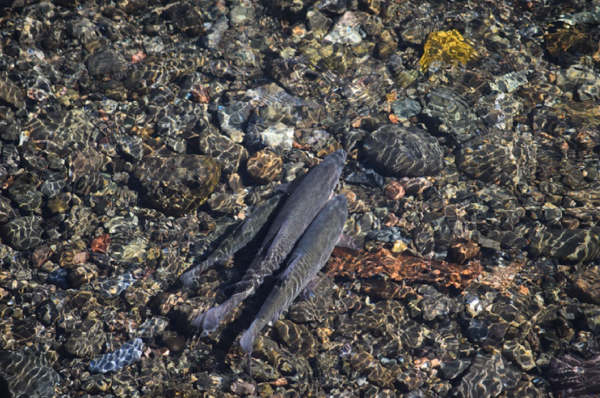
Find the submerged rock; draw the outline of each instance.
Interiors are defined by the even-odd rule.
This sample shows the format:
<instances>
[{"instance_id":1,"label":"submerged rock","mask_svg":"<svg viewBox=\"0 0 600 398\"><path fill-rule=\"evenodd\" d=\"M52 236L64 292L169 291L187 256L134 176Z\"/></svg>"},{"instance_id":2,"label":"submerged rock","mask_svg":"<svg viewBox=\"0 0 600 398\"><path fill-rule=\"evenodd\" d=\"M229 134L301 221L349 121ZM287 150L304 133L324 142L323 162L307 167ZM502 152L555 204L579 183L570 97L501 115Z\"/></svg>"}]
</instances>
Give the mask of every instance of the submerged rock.
<instances>
[{"instance_id":1,"label":"submerged rock","mask_svg":"<svg viewBox=\"0 0 600 398\"><path fill-rule=\"evenodd\" d=\"M24 396L34 398L51 398L55 396L54 386L60 381L60 376L47 362L45 358L37 356L32 353L23 351L19 352L5 351L0 351L0 378L5 386L6 390L0 390L9 392L9 397L20 397Z\"/></svg>"},{"instance_id":2,"label":"submerged rock","mask_svg":"<svg viewBox=\"0 0 600 398\"><path fill-rule=\"evenodd\" d=\"M205 202L215 188L220 176L220 167L211 157L200 155L173 155L161 157L151 157L144 159L134 172L142 187L144 197L149 203L168 214L179 215L192 211Z\"/></svg>"},{"instance_id":3,"label":"submerged rock","mask_svg":"<svg viewBox=\"0 0 600 398\"><path fill-rule=\"evenodd\" d=\"M363 147L367 160L372 163L386 174L399 177L415 177L435 174L441 170L444 164L443 159L443 151L435 139L425 131L417 128L406 128L394 125L385 125L368 135L364 143Z\"/></svg>"}]
</instances>

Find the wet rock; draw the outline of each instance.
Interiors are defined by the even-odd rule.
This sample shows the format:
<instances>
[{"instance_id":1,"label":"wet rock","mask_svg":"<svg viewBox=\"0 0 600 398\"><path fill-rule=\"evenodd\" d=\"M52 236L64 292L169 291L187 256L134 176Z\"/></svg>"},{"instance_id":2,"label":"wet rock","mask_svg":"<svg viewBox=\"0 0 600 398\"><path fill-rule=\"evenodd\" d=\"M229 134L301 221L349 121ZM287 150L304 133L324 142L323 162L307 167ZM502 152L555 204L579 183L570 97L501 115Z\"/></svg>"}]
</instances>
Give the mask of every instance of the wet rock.
<instances>
[{"instance_id":1,"label":"wet rock","mask_svg":"<svg viewBox=\"0 0 600 398\"><path fill-rule=\"evenodd\" d=\"M398 118L403 119L407 119L420 113L422 108L419 102L413 99L409 98L405 98L403 99L394 101L392 104L392 109L394 113Z\"/></svg>"},{"instance_id":2,"label":"wet rock","mask_svg":"<svg viewBox=\"0 0 600 398\"><path fill-rule=\"evenodd\" d=\"M85 284L89 283L93 280L97 278L98 274L97 267L93 264L88 263L84 263L73 268L69 273L68 277L69 285L75 288L78 288Z\"/></svg>"},{"instance_id":3,"label":"wet rock","mask_svg":"<svg viewBox=\"0 0 600 398\"><path fill-rule=\"evenodd\" d=\"M536 367L536 363L531 349L527 341L522 344L518 342L513 340L509 340L504 343L503 347L503 351L506 356L511 359L516 363L524 370L528 371Z\"/></svg>"},{"instance_id":4,"label":"wet rock","mask_svg":"<svg viewBox=\"0 0 600 398\"><path fill-rule=\"evenodd\" d=\"M511 93L515 91L520 87L525 85L528 81L528 71L520 71L516 72L511 72L495 78L494 82L490 84L490 88L493 90L506 93Z\"/></svg>"},{"instance_id":5,"label":"wet rock","mask_svg":"<svg viewBox=\"0 0 600 398\"><path fill-rule=\"evenodd\" d=\"M384 188L384 192L386 197L391 200L399 200L404 197L405 193L404 187L403 186L399 181L393 180L392 179Z\"/></svg>"},{"instance_id":6,"label":"wet rock","mask_svg":"<svg viewBox=\"0 0 600 398\"><path fill-rule=\"evenodd\" d=\"M596 394L600 391L598 365L600 364L600 355L596 355L589 359L585 360L569 354L552 358L547 372L547 376L554 389L570 396L592 396Z\"/></svg>"},{"instance_id":7,"label":"wet rock","mask_svg":"<svg viewBox=\"0 0 600 398\"><path fill-rule=\"evenodd\" d=\"M513 186L531 180L538 164L535 161L535 144L531 141L531 137L527 135L517 138L494 131L486 135L477 137L462 145L456 156L456 162L460 169L477 179Z\"/></svg>"},{"instance_id":8,"label":"wet rock","mask_svg":"<svg viewBox=\"0 0 600 398\"><path fill-rule=\"evenodd\" d=\"M118 370L135 362L141 358L142 352L144 345L143 341L139 338L135 338L133 341L125 343L118 350L106 354L90 362L89 366L90 372L101 373L106 373Z\"/></svg>"},{"instance_id":9,"label":"wet rock","mask_svg":"<svg viewBox=\"0 0 600 398\"><path fill-rule=\"evenodd\" d=\"M460 384L455 390L456 395L462 397L495 397L500 395L515 380L509 381L511 376L501 356L497 354L490 356L478 354L475 358L471 366L466 374L462 379Z\"/></svg>"},{"instance_id":10,"label":"wet rock","mask_svg":"<svg viewBox=\"0 0 600 398\"><path fill-rule=\"evenodd\" d=\"M0 224L4 224L10 220L14 219L14 218L18 217L18 215L14 209L12 208L10 200L6 197L0 196Z\"/></svg>"},{"instance_id":11,"label":"wet rock","mask_svg":"<svg viewBox=\"0 0 600 398\"><path fill-rule=\"evenodd\" d=\"M25 107L25 96L23 90L19 87L6 78L4 77L0 79L0 100L13 106L14 107L19 109Z\"/></svg>"},{"instance_id":12,"label":"wet rock","mask_svg":"<svg viewBox=\"0 0 600 398\"><path fill-rule=\"evenodd\" d=\"M439 87L432 90L427 96L427 103L422 113L431 118L428 126L432 131L439 132L444 135L450 134L456 142L461 143L468 141L478 135L478 119L465 99L451 89L443 87Z\"/></svg>"},{"instance_id":13,"label":"wet rock","mask_svg":"<svg viewBox=\"0 0 600 398\"><path fill-rule=\"evenodd\" d=\"M136 282L136 279L131 272L127 272L117 276L113 278L108 278L97 283L97 288L101 293L107 297L113 297L118 296L130 286Z\"/></svg>"},{"instance_id":14,"label":"wet rock","mask_svg":"<svg viewBox=\"0 0 600 398\"><path fill-rule=\"evenodd\" d=\"M593 305L582 305L582 311L585 318L588 329L594 334L600 333L600 310L597 306Z\"/></svg>"},{"instance_id":15,"label":"wet rock","mask_svg":"<svg viewBox=\"0 0 600 398\"><path fill-rule=\"evenodd\" d=\"M102 329L102 323L98 321L85 321L79 330L75 330L67 339L64 344L65 351L72 355L81 358L92 358L95 354L101 350L106 341L106 336Z\"/></svg>"},{"instance_id":16,"label":"wet rock","mask_svg":"<svg viewBox=\"0 0 600 398\"><path fill-rule=\"evenodd\" d=\"M584 65L578 64L577 64L571 66L558 76L557 83L560 86L565 90L571 90L576 91L581 101L590 100L598 100L600 97L600 75L590 68Z\"/></svg>"},{"instance_id":17,"label":"wet rock","mask_svg":"<svg viewBox=\"0 0 600 398\"><path fill-rule=\"evenodd\" d=\"M2 350L0 353L0 376L6 389L10 396L15 397L25 396L34 398L51 398L55 396L54 386L59 383L60 379L59 375L47 362L45 358L26 351L15 352Z\"/></svg>"},{"instance_id":18,"label":"wet rock","mask_svg":"<svg viewBox=\"0 0 600 398\"><path fill-rule=\"evenodd\" d=\"M42 219L37 216L27 216L13 219L0 227L0 233L6 243L17 250L27 250L32 249L38 246L43 242L42 237L43 230L41 225Z\"/></svg>"},{"instance_id":19,"label":"wet rock","mask_svg":"<svg viewBox=\"0 0 600 398\"><path fill-rule=\"evenodd\" d=\"M279 178L283 170L283 162L280 156L277 155L270 151L263 150L256 153L255 155L248 159L247 168L248 173L259 183L264 184L275 180Z\"/></svg>"},{"instance_id":20,"label":"wet rock","mask_svg":"<svg viewBox=\"0 0 600 398\"><path fill-rule=\"evenodd\" d=\"M406 128L394 125L386 125L376 130L367 137L363 146L366 158L386 174L401 177L406 176L413 177L436 174L443 166L443 151L435 139L425 131L417 128Z\"/></svg>"},{"instance_id":21,"label":"wet rock","mask_svg":"<svg viewBox=\"0 0 600 398\"><path fill-rule=\"evenodd\" d=\"M542 253L548 256L553 257L572 262L584 262L596 259L600 256L600 231L596 228L592 228L585 230L581 229L557 231L542 230L536 233L532 228L531 233L536 235L531 238L530 249L533 253Z\"/></svg>"},{"instance_id":22,"label":"wet rock","mask_svg":"<svg viewBox=\"0 0 600 398\"><path fill-rule=\"evenodd\" d=\"M427 71L431 65L438 67L440 63L457 64L465 64L469 61L477 57L477 53L471 44L465 40L457 30L453 29L448 31L438 31L430 33L424 46L423 55L419 62L422 70Z\"/></svg>"},{"instance_id":23,"label":"wet rock","mask_svg":"<svg viewBox=\"0 0 600 398\"><path fill-rule=\"evenodd\" d=\"M463 359L456 359L458 360L446 361L442 362L441 369L441 374L443 378L450 380L454 379L460 375L471 365L471 361Z\"/></svg>"},{"instance_id":24,"label":"wet rock","mask_svg":"<svg viewBox=\"0 0 600 398\"><path fill-rule=\"evenodd\" d=\"M56 320L58 316L58 311L56 306L53 301L49 300L45 300L37 306L36 311L36 316L40 322L46 326L52 325Z\"/></svg>"},{"instance_id":25,"label":"wet rock","mask_svg":"<svg viewBox=\"0 0 600 398\"><path fill-rule=\"evenodd\" d=\"M314 356L318 349L318 342L313 335L311 331L304 326L285 320L278 320L274 325L274 327L277 332L278 337L285 343L290 351L301 353L301 355L310 357Z\"/></svg>"},{"instance_id":26,"label":"wet rock","mask_svg":"<svg viewBox=\"0 0 600 398\"><path fill-rule=\"evenodd\" d=\"M244 137L243 125L245 124L252 110L252 108L247 101L237 101L225 106L219 106L217 113L221 128L229 137L233 142L238 143L243 141Z\"/></svg>"},{"instance_id":27,"label":"wet rock","mask_svg":"<svg viewBox=\"0 0 600 398\"><path fill-rule=\"evenodd\" d=\"M25 174L15 179L15 180L8 190L11 199L18 204L19 208L29 213L39 213L42 203L42 193L36 189L37 184L38 182L36 177L31 174Z\"/></svg>"},{"instance_id":28,"label":"wet rock","mask_svg":"<svg viewBox=\"0 0 600 398\"><path fill-rule=\"evenodd\" d=\"M134 160L139 161L143 158L144 152L143 146L143 142L142 138L138 136L134 136L122 135L117 138L119 150L128 158Z\"/></svg>"},{"instance_id":29,"label":"wet rock","mask_svg":"<svg viewBox=\"0 0 600 398\"><path fill-rule=\"evenodd\" d=\"M206 201L214 189L220 177L220 169L216 162L210 157L201 155L173 155L161 157L150 157L143 160L141 164L136 167L135 174L143 188L144 197L149 203L168 214L179 215L192 211Z\"/></svg>"},{"instance_id":30,"label":"wet rock","mask_svg":"<svg viewBox=\"0 0 600 398\"><path fill-rule=\"evenodd\" d=\"M329 31L330 27L333 23L331 19L324 14L318 10L312 8L308 10L306 15L308 23L308 28L316 37L321 38Z\"/></svg>"},{"instance_id":31,"label":"wet rock","mask_svg":"<svg viewBox=\"0 0 600 398\"><path fill-rule=\"evenodd\" d=\"M371 187L378 188L383 187L385 182L384 177L372 169L367 169L351 173L343 180L351 184L359 184Z\"/></svg>"},{"instance_id":32,"label":"wet rock","mask_svg":"<svg viewBox=\"0 0 600 398\"><path fill-rule=\"evenodd\" d=\"M50 176L43 182L39 188L39 190L45 197L50 198L54 197L62 191L66 185L66 181L62 175L57 173Z\"/></svg>"},{"instance_id":33,"label":"wet rock","mask_svg":"<svg viewBox=\"0 0 600 398\"><path fill-rule=\"evenodd\" d=\"M68 270L64 268L57 268L56 270L49 273L47 278L47 282L55 285L63 289L67 289L69 287L68 276Z\"/></svg>"},{"instance_id":34,"label":"wet rock","mask_svg":"<svg viewBox=\"0 0 600 398\"><path fill-rule=\"evenodd\" d=\"M362 39L360 22L353 12L348 11L341 16L330 31L324 38L324 40L334 43L354 45L361 43Z\"/></svg>"},{"instance_id":35,"label":"wet rock","mask_svg":"<svg viewBox=\"0 0 600 398\"><path fill-rule=\"evenodd\" d=\"M218 134L210 129L207 129L200 134L198 144L198 148L202 153L211 157L218 163L225 174L230 174L238 171L241 163L247 158L248 153L245 147L235 142L222 134Z\"/></svg>"},{"instance_id":36,"label":"wet rock","mask_svg":"<svg viewBox=\"0 0 600 398\"><path fill-rule=\"evenodd\" d=\"M423 319L427 321L437 320L441 320L448 317L452 313L458 312L459 308L458 304L453 300L443 296L434 288L430 286L423 286L417 291L425 297L418 303L422 311Z\"/></svg>"},{"instance_id":37,"label":"wet rock","mask_svg":"<svg viewBox=\"0 0 600 398\"><path fill-rule=\"evenodd\" d=\"M258 135L262 143L270 148L279 149L291 149L293 144L294 128L281 122L276 123L258 131Z\"/></svg>"},{"instance_id":38,"label":"wet rock","mask_svg":"<svg viewBox=\"0 0 600 398\"><path fill-rule=\"evenodd\" d=\"M109 76L118 80L122 77L126 69L126 65L124 59L112 50L108 49L96 52L87 59L86 64L89 74L97 78Z\"/></svg>"},{"instance_id":39,"label":"wet rock","mask_svg":"<svg viewBox=\"0 0 600 398\"><path fill-rule=\"evenodd\" d=\"M81 43L88 51L92 52L98 48L101 44L102 35L96 25L86 18L80 18L67 24L67 29L70 35ZM114 54L98 54L95 59L91 60L88 69L92 75L101 74L99 69L108 67L110 66L101 64L108 62L109 59L114 59Z\"/></svg>"},{"instance_id":40,"label":"wet rock","mask_svg":"<svg viewBox=\"0 0 600 398\"><path fill-rule=\"evenodd\" d=\"M230 12L230 20L233 25L240 25L244 24L249 21L254 20L255 16L255 10L254 5L250 2L241 2L241 3L233 7Z\"/></svg>"},{"instance_id":41,"label":"wet rock","mask_svg":"<svg viewBox=\"0 0 600 398\"><path fill-rule=\"evenodd\" d=\"M595 265L592 265L574 275L573 281L576 292L581 299L585 301L600 305L600 272L599 267Z\"/></svg>"},{"instance_id":42,"label":"wet rock","mask_svg":"<svg viewBox=\"0 0 600 398\"><path fill-rule=\"evenodd\" d=\"M168 325L168 321L165 317L156 316L145 320L136 331L136 337L141 337L147 339L151 339L164 331Z\"/></svg>"},{"instance_id":43,"label":"wet rock","mask_svg":"<svg viewBox=\"0 0 600 398\"><path fill-rule=\"evenodd\" d=\"M193 3L180 2L175 4L164 11L164 17L171 22L175 28L187 35L196 37L204 32L203 23L205 20L200 6Z\"/></svg>"}]
</instances>

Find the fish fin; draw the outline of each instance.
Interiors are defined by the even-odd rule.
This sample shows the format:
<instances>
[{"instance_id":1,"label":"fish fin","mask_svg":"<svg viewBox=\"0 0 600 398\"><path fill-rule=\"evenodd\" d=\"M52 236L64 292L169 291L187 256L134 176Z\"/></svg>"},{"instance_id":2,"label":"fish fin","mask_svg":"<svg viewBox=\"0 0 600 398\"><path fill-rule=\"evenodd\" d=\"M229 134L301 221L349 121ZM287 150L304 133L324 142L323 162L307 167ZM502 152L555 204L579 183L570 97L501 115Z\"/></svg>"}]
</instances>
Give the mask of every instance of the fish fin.
<instances>
[{"instance_id":1,"label":"fish fin","mask_svg":"<svg viewBox=\"0 0 600 398\"><path fill-rule=\"evenodd\" d=\"M192 289L198 287L198 283L199 275L205 271L212 264L205 262L201 262L190 269L181 275L179 279L185 288Z\"/></svg>"},{"instance_id":2,"label":"fish fin","mask_svg":"<svg viewBox=\"0 0 600 398\"><path fill-rule=\"evenodd\" d=\"M306 286L301 293L302 296L305 300L313 298L316 294L315 291L318 287L325 277L324 275L316 275L313 279L308 282Z\"/></svg>"},{"instance_id":3,"label":"fish fin","mask_svg":"<svg viewBox=\"0 0 600 398\"><path fill-rule=\"evenodd\" d=\"M295 191L298 186L306 176L308 173L305 174L296 178L292 181L291 182L281 183L275 187L275 193L280 192L285 194L289 196L290 195Z\"/></svg>"},{"instance_id":4,"label":"fish fin","mask_svg":"<svg viewBox=\"0 0 600 398\"><path fill-rule=\"evenodd\" d=\"M249 267L250 268L259 261L263 261L270 248L272 244L275 240L278 234L281 230L282 225L279 225L279 228L275 231L273 233L269 230L256 255L256 257Z\"/></svg>"},{"instance_id":5,"label":"fish fin","mask_svg":"<svg viewBox=\"0 0 600 398\"><path fill-rule=\"evenodd\" d=\"M361 250L364 246L364 237L363 239L359 239L345 234L341 234L337 243L336 244L337 247L345 248L353 250Z\"/></svg>"},{"instance_id":6,"label":"fish fin","mask_svg":"<svg viewBox=\"0 0 600 398\"><path fill-rule=\"evenodd\" d=\"M249 289L244 291L240 292L233 295L224 302L212 308L195 318L191 325L202 328L202 335L205 336L215 331L226 317L230 315L237 306L247 297L252 293Z\"/></svg>"},{"instance_id":7,"label":"fish fin","mask_svg":"<svg viewBox=\"0 0 600 398\"><path fill-rule=\"evenodd\" d=\"M247 354L246 357L246 367L247 373L250 379L252 379L252 375L251 362L252 359L251 354Z\"/></svg>"},{"instance_id":8,"label":"fish fin","mask_svg":"<svg viewBox=\"0 0 600 398\"><path fill-rule=\"evenodd\" d=\"M253 350L253 346L257 335L256 325L254 321L247 330L241 336L239 344L242 349L247 355L251 356Z\"/></svg>"},{"instance_id":9,"label":"fish fin","mask_svg":"<svg viewBox=\"0 0 600 398\"><path fill-rule=\"evenodd\" d=\"M313 288L308 286L307 287L303 289L303 290L300 294L302 299L305 300L309 300L313 298L316 295Z\"/></svg>"},{"instance_id":10,"label":"fish fin","mask_svg":"<svg viewBox=\"0 0 600 398\"><path fill-rule=\"evenodd\" d=\"M288 194L292 192L292 184L290 183L281 183L274 187L274 191L275 193L279 193Z\"/></svg>"},{"instance_id":11,"label":"fish fin","mask_svg":"<svg viewBox=\"0 0 600 398\"><path fill-rule=\"evenodd\" d=\"M283 309L279 309L273 316L271 320L269 321L268 325L271 327L273 327L274 323L278 321L283 313L284 312Z\"/></svg>"},{"instance_id":12,"label":"fish fin","mask_svg":"<svg viewBox=\"0 0 600 398\"><path fill-rule=\"evenodd\" d=\"M194 318L191 322L191 324L194 328L198 329L202 327L202 325L205 313L202 313Z\"/></svg>"},{"instance_id":13,"label":"fish fin","mask_svg":"<svg viewBox=\"0 0 600 398\"><path fill-rule=\"evenodd\" d=\"M294 268L301 259L303 257L304 253L294 251L291 256L287 266L284 271L281 272L278 277L278 280L283 281L288 277Z\"/></svg>"}]
</instances>

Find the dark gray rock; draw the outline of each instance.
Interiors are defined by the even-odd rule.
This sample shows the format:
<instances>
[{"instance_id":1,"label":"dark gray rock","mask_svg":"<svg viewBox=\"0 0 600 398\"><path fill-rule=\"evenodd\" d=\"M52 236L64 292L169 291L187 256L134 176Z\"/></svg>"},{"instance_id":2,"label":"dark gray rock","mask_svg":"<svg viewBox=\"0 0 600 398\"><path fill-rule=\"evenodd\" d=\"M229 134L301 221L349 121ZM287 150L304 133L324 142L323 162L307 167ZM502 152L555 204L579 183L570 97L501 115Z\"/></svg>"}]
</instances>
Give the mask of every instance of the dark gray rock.
<instances>
[{"instance_id":1,"label":"dark gray rock","mask_svg":"<svg viewBox=\"0 0 600 398\"><path fill-rule=\"evenodd\" d=\"M423 130L413 127L409 128L393 125L386 125L379 128L366 138L363 147L367 160L385 174L400 177L406 176L413 177L435 174L443 168L443 151L436 139Z\"/></svg>"}]
</instances>

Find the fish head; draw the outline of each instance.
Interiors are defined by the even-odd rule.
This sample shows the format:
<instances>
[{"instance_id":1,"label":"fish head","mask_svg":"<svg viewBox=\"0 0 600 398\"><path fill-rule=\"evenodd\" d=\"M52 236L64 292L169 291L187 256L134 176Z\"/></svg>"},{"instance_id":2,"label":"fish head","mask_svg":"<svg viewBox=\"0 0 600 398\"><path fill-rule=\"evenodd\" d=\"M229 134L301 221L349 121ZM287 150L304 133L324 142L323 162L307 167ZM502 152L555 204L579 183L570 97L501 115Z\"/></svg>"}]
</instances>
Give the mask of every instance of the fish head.
<instances>
[{"instance_id":1,"label":"fish head","mask_svg":"<svg viewBox=\"0 0 600 398\"><path fill-rule=\"evenodd\" d=\"M347 199L345 195L341 194L334 196L331 200L330 206L334 209L335 209L335 212L338 212L342 214L347 214L348 210L347 203Z\"/></svg>"},{"instance_id":2,"label":"fish head","mask_svg":"<svg viewBox=\"0 0 600 398\"><path fill-rule=\"evenodd\" d=\"M313 177L311 181L322 186L330 187L332 191L340 177L345 164L346 156L346 152L340 149L325 157L322 162L318 166L318 168L313 169Z\"/></svg>"},{"instance_id":3,"label":"fish head","mask_svg":"<svg viewBox=\"0 0 600 398\"><path fill-rule=\"evenodd\" d=\"M347 155L344 149L339 149L329 155L324 159L329 159L336 164L339 164L344 165L346 160Z\"/></svg>"}]
</instances>

